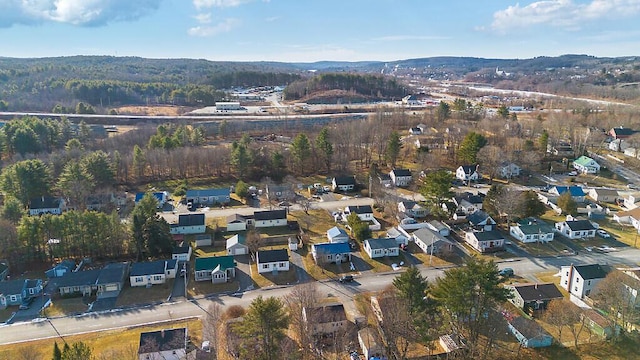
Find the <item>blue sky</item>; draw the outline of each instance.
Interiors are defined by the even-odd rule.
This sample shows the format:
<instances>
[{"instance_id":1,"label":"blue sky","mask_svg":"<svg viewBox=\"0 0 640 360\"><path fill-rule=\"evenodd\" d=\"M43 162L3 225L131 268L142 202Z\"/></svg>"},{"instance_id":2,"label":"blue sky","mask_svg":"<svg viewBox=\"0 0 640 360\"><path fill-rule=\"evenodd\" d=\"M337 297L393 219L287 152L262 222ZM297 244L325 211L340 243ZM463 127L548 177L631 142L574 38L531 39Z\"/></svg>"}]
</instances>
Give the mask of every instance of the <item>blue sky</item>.
<instances>
[{"instance_id":1,"label":"blue sky","mask_svg":"<svg viewBox=\"0 0 640 360\"><path fill-rule=\"evenodd\" d=\"M543 1L465 0L123 0L0 0L0 56L19 57L34 57L80 55L135 56L157 58L202 58L212 60L306 62L324 60L391 60L438 56L471 56L491 58L525 58L566 54L585 54L599 56L617 56L640 55L640 0L547 0Z\"/></svg>"}]
</instances>

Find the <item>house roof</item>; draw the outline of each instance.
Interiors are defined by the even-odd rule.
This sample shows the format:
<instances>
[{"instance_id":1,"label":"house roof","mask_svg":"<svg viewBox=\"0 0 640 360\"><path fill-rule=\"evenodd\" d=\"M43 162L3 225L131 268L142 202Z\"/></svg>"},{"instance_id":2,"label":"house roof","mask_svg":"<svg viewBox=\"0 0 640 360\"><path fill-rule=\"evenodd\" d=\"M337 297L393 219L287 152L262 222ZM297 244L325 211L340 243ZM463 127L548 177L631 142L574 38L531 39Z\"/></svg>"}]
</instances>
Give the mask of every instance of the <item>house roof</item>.
<instances>
[{"instance_id":1,"label":"house roof","mask_svg":"<svg viewBox=\"0 0 640 360\"><path fill-rule=\"evenodd\" d=\"M129 262L120 262L118 263L112 263L108 264L101 269L95 284L107 284L118 283L122 281L126 274L129 269Z\"/></svg>"},{"instance_id":2,"label":"house roof","mask_svg":"<svg viewBox=\"0 0 640 360\"><path fill-rule=\"evenodd\" d=\"M200 226L205 224L205 214L180 214L178 220L178 226Z\"/></svg>"},{"instance_id":3,"label":"house roof","mask_svg":"<svg viewBox=\"0 0 640 360\"><path fill-rule=\"evenodd\" d=\"M6 271L8 270L8 265L5 264L0 262L0 274L1 274ZM0 281L2 280L1 278Z\"/></svg>"},{"instance_id":4,"label":"house roof","mask_svg":"<svg viewBox=\"0 0 640 360\"><path fill-rule=\"evenodd\" d=\"M327 235L329 238L342 237L348 237L348 235L345 230L342 229L336 226L332 228L327 231Z\"/></svg>"},{"instance_id":5,"label":"house roof","mask_svg":"<svg viewBox=\"0 0 640 360\"><path fill-rule=\"evenodd\" d=\"M259 211L254 212L254 217L256 221L273 220L282 219L286 219L287 215L286 210L282 209L282 210Z\"/></svg>"},{"instance_id":6,"label":"house roof","mask_svg":"<svg viewBox=\"0 0 640 360\"><path fill-rule=\"evenodd\" d=\"M400 236L407 237L402 233L398 230L398 229L394 227L389 229L386 234L388 238L399 238Z\"/></svg>"},{"instance_id":7,"label":"house roof","mask_svg":"<svg viewBox=\"0 0 640 360\"><path fill-rule=\"evenodd\" d=\"M271 185L267 184L266 186L266 190L268 193L275 192L283 192L292 191L292 190L291 186L283 185Z\"/></svg>"},{"instance_id":8,"label":"house roof","mask_svg":"<svg viewBox=\"0 0 640 360\"><path fill-rule=\"evenodd\" d=\"M412 176L410 170L406 169L394 169L390 172L392 173L397 177L401 176L403 177Z\"/></svg>"},{"instance_id":9,"label":"house roof","mask_svg":"<svg viewBox=\"0 0 640 360\"><path fill-rule=\"evenodd\" d=\"M8 281L1 281L0 284L0 294L4 294L6 296L17 294L21 294L25 284L25 280L12 280Z\"/></svg>"},{"instance_id":10,"label":"house roof","mask_svg":"<svg viewBox=\"0 0 640 360\"><path fill-rule=\"evenodd\" d=\"M571 221L566 221L567 226L573 231L595 230L596 229L592 223L588 220L575 220Z\"/></svg>"},{"instance_id":11,"label":"house roof","mask_svg":"<svg viewBox=\"0 0 640 360\"><path fill-rule=\"evenodd\" d=\"M554 188L559 195L561 195L568 191L569 191L570 195L574 197L585 196L585 194L581 186L555 186Z\"/></svg>"},{"instance_id":12,"label":"house roof","mask_svg":"<svg viewBox=\"0 0 640 360\"><path fill-rule=\"evenodd\" d=\"M615 127L610 130L611 134L612 133L616 136L629 136L633 134L634 134L634 130L629 128L619 127Z\"/></svg>"},{"instance_id":13,"label":"house roof","mask_svg":"<svg viewBox=\"0 0 640 360\"><path fill-rule=\"evenodd\" d=\"M335 183L337 186L342 185L354 185L355 187L356 182L354 177L352 176L343 176L341 177L336 177L333 179Z\"/></svg>"},{"instance_id":14,"label":"house roof","mask_svg":"<svg viewBox=\"0 0 640 360\"><path fill-rule=\"evenodd\" d=\"M330 255L350 253L350 246L346 243L320 243L312 245L316 251L326 255Z\"/></svg>"},{"instance_id":15,"label":"house roof","mask_svg":"<svg viewBox=\"0 0 640 360\"><path fill-rule=\"evenodd\" d=\"M73 272L68 272L63 276L52 280L58 287L81 286L92 285L96 284L96 282L100 274L101 269L90 270Z\"/></svg>"},{"instance_id":16,"label":"house roof","mask_svg":"<svg viewBox=\"0 0 640 360\"><path fill-rule=\"evenodd\" d=\"M421 228L413 232L413 236L417 238L422 242L429 246L435 243L441 242L450 243L448 239L447 239L438 232L428 228Z\"/></svg>"},{"instance_id":17,"label":"house roof","mask_svg":"<svg viewBox=\"0 0 640 360\"><path fill-rule=\"evenodd\" d=\"M472 174L477 171L478 165L474 165L476 164L472 165L462 165L458 168L462 168L465 174Z\"/></svg>"},{"instance_id":18,"label":"house roof","mask_svg":"<svg viewBox=\"0 0 640 360\"><path fill-rule=\"evenodd\" d=\"M390 181L391 179L390 175L388 174L379 174L378 177L381 181Z\"/></svg>"},{"instance_id":19,"label":"house roof","mask_svg":"<svg viewBox=\"0 0 640 360\"><path fill-rule=\"evenodd\" d=\"M190 245L184 245L182 246L178 246L173 248L172 254L188 254L191 248Z\"/></svg>"},{"instance_id":20,"label":"house roof","mask_svg":"<svg viewBox=\"0 0 640 360\"><path fill-rule=\"evenodd\" d=\"M604 329L610 326L610 322L602 315L597 311L591 308L589 309L585 309L583 312L583 316L584 316L591 320L599 326Z\"/></svg>"},{"instance_id":21,"label":"house roof","mask_svg":"<svg viewBox=\"0 0 640 360\"><path fill-rule=\"evenodd\" d=\"M485 196L484 194L480 193L477 194L473 194L469 192L464 192L454 198L458 204L464 200L471 204L482 204L484 200Z\"/></svg>"},{"instance_id":22,"label":"house roof","mask_svg":"<svg viewBox=\"0 0 640 360\"><path fill-rule=\"evenodd\" d=\"M237 234L226 240L226 248L228 249L237 244L241 245L246 246L246 235L244 234Z\"/></svg>"},{"instance_id":23,"label":"house roof","mask_svg":"<svg viewBox=\"0 0 640 360\"><path fill-rule=\"evenodd\" d=\"M195 240L207 240L211 239L211 235L209 234L198 234L195 236Z\"/></svg>"},{"instance_id":24,"label":"house roof","mask_svg":"<svg viewBox=\"0 0 640 360\"><path fill-rule=\"evenodd\" d=\"M413 201L403 201L399 202L404 206L405 209L412 209L416 204L417 206L417 202Z\"/></svg>"},{"instance_id":25,"label":"house roof","mask_svg":"<svg viewBox=\"0 0 640 360\"><path fill-rule=\"evenodd\" d=\"M477 225L490 218L490 216L485 212L481 210L477 210L471 214L467 215L467 220L471 223L475 225ZM495 221L491 221L492 224L495 224Z\"/></svg>"},{"instance_id":26,"label":"house roof","mask_svg":"<svg viewBox=\"0 0 640 360\"><path fill-rule=\"evenodd\" d=\"M389 238L380 238L376 239L369 239L365 240L365 243L368 243L369 248L374 249L387 249L398 248L398 244L395 239Z\"/></svg>"},{"instance_id":27,"label":"house roof","mask_svg":"<svg viewBox=\"0 0 640 360\"><path fill-rule=\"evenodd\" d=\"M544 234L552 233L553 232L553 228L544 222L542 221L538 223L526 224L517 225L522 233L526 235L531 235L543 233Z\"/></svg>"},{"instance_id":28,"label":"house roof","mask_svg":"<svg viewBox=\"0 0 640 360\"><path fill-rule=\"evenodd\" d=\"M492 230L493 231L473 232L474 236L479 240L477 241L492 241L504 239L504 236L500 233L498 231L494 231Z\"/></svg>"},{"instance_id":29,"label":"house roof","mask_svg":"<svg viewBox=\"0 0 640 360\"><path fill-rule=\"evenodd\" d=\"M30 288L34 288L43 282L39 279L26 279L24 283L25 288L29 289Z\"/></svg>"},{"instance_id":30,"label":"house roof","mask_svg":"<svg viewBox=\"0 0 640 360\"><path fill-rule=\"evenodd\" d=\"M246 218L243 216L239 214L234 214L227 216L226 220L228 222L226 223L242 222L246 222Z\"/></svg>"},{"instance_id":31,"label":"house roof","mask_svg":"<svg viewBox=\"0 0 640 360\"><path fill-rule=\"evenodd\" d=\"M428 222L434 229L438 231L440 230L449 229L449 228L447 225L440 221L436 220L432 220Z\"/></svg>"},{"instance_id":32,"label":"house roof","mask_svg":"<svg viewBox=\"0 0 640 360\"><path fill-rule=\"evenodd\" d=\"M194 189L186 191L186 198L195 197L211 197L230 196L230 188L211 188L209 189Z\"/></svg>"},{"instance_id":33,"label":"house roof","mask_svg":"<svg viewBox=\"0 0 640 360\"><path fill-rule=\"evenodd\" d=\"M573 163L576 164L583 166L586 166L590 164L588 163L594 162L596 161L589 157L583 155L576 159L575 159Z\"/></svg>"},{"instance_id":34,"label":"house roof","mask_svg":"<svg viewBox=\"0 0 640 360\"><path fill-rule=\"evenodd\" d=\"M371 206L369 205L363 205L359 206L348 206L347 209L350 213L354 212L358 214L372 214L373 210Z\"/></svg>"},{"instance_id":35,"label":"house roof","mask_svg":"<svg viewBox=\"0 0 640 360\"><path fill-rule=\"evenodd\" d=\"M164 274L165 270L167 266L167 260L158 260L154 261L148 262L143 262L133 263L130 270L130 276L141 276L159 274Z\"/></svg>"},{"instance_id":36,"label":"house roof","mask_svg":"<svg viewBox=\"0 0 640 360\"><path fill-rule=\"evenodd\" d=\"M584 280L597 279L605 278L607 274L602 267L598 264L591 264L589 265L582 265L574 266L575 271L577 271Z\"/></svg>"},{"instance_id":37,"label":"house roof","mask_svg":"<svg viewBox=\"0 0 640 360\"><path fill-rule=\"evenodd\" d=\"M551 336L538 324L534 320L530 320L520 316L513 318L509 323L516 329L527 339L533 339L542 336Z\"/></svg>"},{"instance_id":38,"label":"house roof","mask_svg":"<svg viewBox=\"0 0 640 360\"><path fill-rule=\"evenodd\" d=\"M59 198L47 196L42 196L44 197L30 199L29 209L46 209L59 208L61 203L61 199Z\"/></svg>"},{"instance_id":39,"label":"house roof","mask_svg":"<svg viewBox=\"0 0 640 360\"><path fill-rule=\"evenodd\" d=\"M187 333L187 328L177 328L175 329L167 329L150 332L144 332L140 334L140 340L138 353L143 354L154 353L164 351L168 351L182 349L186 349Z\"/></svg>"},{"instance_id":40,"label":"house roof","mask_svg":"<svg viewBox=\"0 0 640 360\"><path fill-rule=\"evenodd\" d=\"M225 256L199 257L195 258L195 271L212 270L219 266L223 270L233 268L237 265L232 255L227 255Z\"/></svg>"},{"instance_id":41,"label":"house roof","mask_svg":"<svg viewBox=\"0 0 640 360\"><path fill-rule=\"evenodd\" d=\"M263 250L257 252L257 262L262 263L281 262L289 260L288 251L285 249L277 249L275 250Z\"/></svg>"},{"instance_id":42,"label":"house roof","mask_svg":"<svg viewBox=\"0 0 640 360\"><path fill-rule=\"evenodd\" d=\"M619 217L622 217L629 216L635 219L640 219L640 207L638 207L630 210L617 212L615 215Z\"/></svg>"},{"instance_id":43,"label":"house roof","mask_svg":"<svg viewBox=\"0 0 640 360\"><path fill-rule=\"evenodd\" d=\"M527 302L531 301L544 300L548 300L560 298L563 298L563 295L554 283L545 283L543 284L518 284L512 285L513 290L518 293L523 300Z\"/></svg>"},{"instance_id":44,"label":"house roof","mask_svg":"<svg viewBox=\"0 0 640 360\"><path fill-rule=\"evenodd\" d=\"M343 304L332 304L328 305L318 307L305 308L305 312L307 316L308 322L309 320L313 323L317 323L321 324L337 322L343 321L347 320L345 310Z\"/></svg>"},{"instance_id":45,"label":"house roof","mask_svg":"<svg viewBox=\"0 0 640 360\"><path fill-rule=\"evenodd\" d=\"M597 195L598 196L612 196L616 197L619 195L618 191L611 189L592 189Z\"/></svg>"},{"instance_id":46,"label":"house roof","mask_svg":"<svg viewBox=\"0 0 640 360\"><path fill-rule=\"evenodd\" d=\"M167 193L165 192L152 192L154 193L149 193L152 194L160 203L167 195ZM135 201L136 203L140 201L147 193L143 192L138 192L137 194L136 192Z\"/></svg>"}]
</instances>

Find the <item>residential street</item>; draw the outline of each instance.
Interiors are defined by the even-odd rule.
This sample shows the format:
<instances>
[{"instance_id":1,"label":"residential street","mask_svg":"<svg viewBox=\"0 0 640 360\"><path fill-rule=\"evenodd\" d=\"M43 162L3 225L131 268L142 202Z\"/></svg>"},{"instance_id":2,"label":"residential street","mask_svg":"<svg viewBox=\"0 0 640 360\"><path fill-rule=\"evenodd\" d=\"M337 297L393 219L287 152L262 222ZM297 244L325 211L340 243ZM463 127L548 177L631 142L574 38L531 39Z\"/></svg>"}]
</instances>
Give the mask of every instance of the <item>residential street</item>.
<instances>
[{"instance_id":1,"label":"residential street","mask_svg":"<svg viewBox=\"0 0 640 360\"><path fill-rule=\"evenodd\" d=\"M291 286L279 286L245 292L241 297L226 296L215 296L205 299L200 299L155 305L143 306L133 309L100 313L85 314L81 316L50 319L38 319L31 322L0 326L0 345L26 341L121 328L166 321L203 316L209 304L215 302L224 306L235 305L247 306L258 296L283 296L289 293ZM531 279L535 273L542 272L558 271L561 265L595 263L605 264L636 265L640 256L640 249L625 248L619 251L606 254L592 253L566 257L534 258L518 258L498 263L499 268L511 267L517 276ZM331 280L319 282L318 289L323 296L336 296L346 303L347 310L353 313L355 308L352 301L353 295L360 292L381 290L390 284L396 273L367 273L355 279L354 283L347 285ZM431 280L443 273L443 269L421 267L422 274Z\"/></svg>"}]
</instances>

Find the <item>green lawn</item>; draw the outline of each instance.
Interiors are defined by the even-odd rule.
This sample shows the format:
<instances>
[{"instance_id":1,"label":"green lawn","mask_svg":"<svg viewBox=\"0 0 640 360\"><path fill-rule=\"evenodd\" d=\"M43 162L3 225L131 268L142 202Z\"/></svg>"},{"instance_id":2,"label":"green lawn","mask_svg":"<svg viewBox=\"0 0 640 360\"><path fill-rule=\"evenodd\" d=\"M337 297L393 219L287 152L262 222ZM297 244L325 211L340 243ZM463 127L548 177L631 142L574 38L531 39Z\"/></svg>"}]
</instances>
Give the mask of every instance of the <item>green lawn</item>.
<instances>
[{"instance_id":1,"label":"green lawn","mask_svg":"<svg viewBox=\"0 0 640 360\"><path fill-rule=\"evenodd\" d=\"M210 294L221 293L237 291L239 288L239 282L235 281L217 284L214 284L210 281L195 281L194 279L190 279L187 286L188 286L187 291L189 297L192 298L196 296L208 295Z\"/></svg>"},{"instance_id":2,"label":"green lawn","mask_svg":"<svg viewBox=\"0 0 640 360\"><path fill-rule=\"evenodd\" d=\"M54 299L49 307L43 310L43 315L46 315L48 317L53 317L70 315L74 314L83 313L88 310L88 305L84 303L82 297L77 297L73 298L66 298Z\"/></svg>"},{"instance_id":3,"label":"green lawn","mask_svg":"<svg viewBox=\"0 0 640 360\"><path fill-rule=\"evenodd\" d=\"M116 305L117 307L128 306L142 303L146 303L164 301L168 298L172 291L174 282L174 279L167 279L167 283L155 285L149 288L143 286L141 287L131 287L128 282L125 285L118 297Z\"/></svg>"},{"instance_id":4,"label":"green lawn","mask_svg":"<svg viewBox=\"0 0 640 360\"><path fill-rule=\"evenodd\" d=\"M297 280L297 275L296 271L292 268L288 271L280 271L275 275L270 272L266 273L259 274L255 262L251 266L251 277L258 287L266 287L276 285L287 285L295 283Z\"/></svg>"}]
</instances>

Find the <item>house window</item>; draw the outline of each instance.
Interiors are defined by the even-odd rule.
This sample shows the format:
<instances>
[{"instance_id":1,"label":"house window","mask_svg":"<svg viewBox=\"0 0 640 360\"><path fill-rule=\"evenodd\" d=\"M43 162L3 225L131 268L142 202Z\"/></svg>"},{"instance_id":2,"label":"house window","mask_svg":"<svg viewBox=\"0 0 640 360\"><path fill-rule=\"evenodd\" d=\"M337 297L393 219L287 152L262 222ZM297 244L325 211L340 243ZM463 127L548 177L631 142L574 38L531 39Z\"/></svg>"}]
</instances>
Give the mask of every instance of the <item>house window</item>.
<instances>
[{"instance_id":1,"label":"house window","mask_svg":"<svg viewBox=\"0 0 640 360\"><path fill-rule=\"evenodd\" d=\"M269 268L269 264L263 264L262 267L264 269L268 269Z\"/></svg>"},{"instance_id":2,"label":"house window","mask_svg":"<svg viewBox=\"0 0 640 360\"><path fill-rule=\"evenodd\" d=\"M135 280L136 283L141 282L143 282L143 277L136 277Z\"/></svg>"},{"instance_id":3,"label":"house window","mask_svg":"<svg viewBox=\"0 0 640 360\"><path fill-rule=\"evenodd\" d=\"M578 291L578 287L576 285L574 288L575 293L576 292Z\"/></svg>"},{"instance_id":4,"label":"house window","mask_svg":"<svg viewBox=\"0 0 640 360\"><path fill-rule=\"evenodd\" d=\"M589 281L591 280L587 281L587 285L591 285L591 281Z\"/></svg>"},{"instance_id":5,"label":"house window","mask_svg":"<svg viewBox=\"0 0 640 360\"><path fill-rule=\"evenodd\" d=\"M285 267L285 263L284 262L280 262L279 265L280 268L284 268Z\"/></svg>"},{"instance_id":6,"label":"house window","mask_svg":"<svg viewBox=\"0 0 640 360\"><path fill-rule=\"evenodd\" d=\"M327 260L331 260L332 258L332 256L331 255L327 255Z\"/></svg>"},{"instance_id":7,"label":"house window","mask_svg":"<svg viewBox=\"0 0 640 360\"><path fill-rule=\"evenodd\" d=\"M15 295L11 295L10 298L11 301L13 302L17 301L17 296Z\"/></svg>"},{"instance_id":8,"label":"house window","mask_svg":"<svg viewBox=\"0 0 640 360\"><path fill-rule=\"evenodd\" d=\"M158 275L154 275L153 278L154 280L158 281L162 280L162 276Z\"/></svg>"},{"instance_id":9,"label":"house window","mask_svg":"<svg viewBox=\"0 0 640 360\"><path fill-rule=\"evenodd\" d=\"M33 288L30 288L29 290L29 294L33 295L35 292Z\"/></svg>"},{"instance_id":10,"label":"house window","mask_svg":"<svg viewBox=\"0 0 640 360\"><path fill-rule=\"evenodd\" d=\"M565 279L564 284L567 285L568 283L567 279L566 281Z\"/></svg>"},{"instance_id":11,"label":"house window","mask_svg":"<svg viewBox=\"0 0 640 360\"><path fill-rule=\"evenodd\" d=\"M579 283L580 279L581 278L576 278L576 283Z\"/></svg>"}]
</instances>

